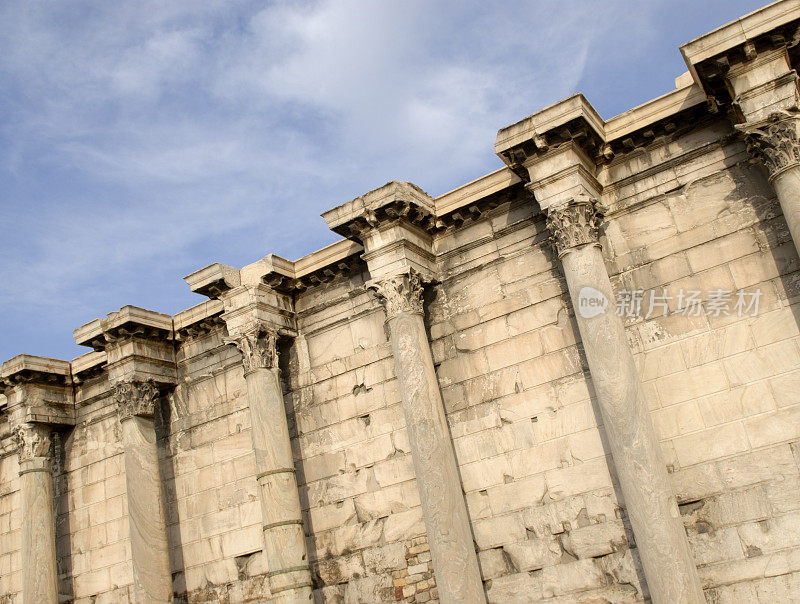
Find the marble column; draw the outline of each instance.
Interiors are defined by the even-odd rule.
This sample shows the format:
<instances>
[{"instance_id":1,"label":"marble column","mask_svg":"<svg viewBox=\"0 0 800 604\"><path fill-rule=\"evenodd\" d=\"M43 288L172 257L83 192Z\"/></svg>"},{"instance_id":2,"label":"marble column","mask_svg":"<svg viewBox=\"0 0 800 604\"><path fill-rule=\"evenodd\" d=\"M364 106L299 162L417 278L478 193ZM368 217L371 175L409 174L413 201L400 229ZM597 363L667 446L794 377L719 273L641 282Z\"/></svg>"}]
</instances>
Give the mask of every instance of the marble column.
<instances>
[{"instance_id":1,"label":"marble column","mask_svg":"<svg viewBox=\"0 0 800 604\"><path fill-rule=\"evenodd\" d=\"M26 604L56 604L58 599L53 490L51 467L51 427L45 424L25 422L17 428L15 434L19 448L19 468L22 521L21 545L23 584L22 601Z\"/></svg>"},{"instance_id":2,"label":"marble column","mask_svg":"<svg viewBox=\"0 0 800 604\"><path fill-rule=\"evenodd\" d=\"M273 601L299 602L312 600L312 580L304 534L298 489L278 365L277 346L277 332L258 322L231 339L228 343L235 344L242 354L252 426L252 439L256 457L257 477L261 497L264 541Z\"/></svg>"},{"instance_id":3,"label":"marble column","mask_svg":"<svg viewBox=\"0 0 800 604\"><path fill-rule=\"evenodd\" d=\"M421 503L440 599L443 603L486 602L468 515L428 339L423 320L421 276L412 269L404 274L370 282L368 286L385 306L396 373L398 379Z\"/></svg>"},{"instance_id":4,"label":"marble column","mask_svg":"<svg viewBox=\"0 0 800 604\"><path fill-rule=\"evenodd\" d=\"M121 425L125 465L128 518L132 555L134 585L132 594L135 602L171 602L173 593L166 526L157 445L153 419L159 395L158 387L151 381L124 381L113 386L113 395L118 406L118 414Z\"/></svg>"},{"instance_id":5,"label":"marble column","mask_svg":"<svg viewBox=\"0 0 800 604\"><path fill-rule=\"evenodd\" d=\"M747 123L737 127L745 133L749 149L754 156L762 160L769 173L769 180L775 190L796 248L800 251L800 147L798 132L800 125L800 114L796 111L773 112L766 120L759 123Z\"/></svg>"},{"instance_id":6,"label":"marble column","mask_svg":"<svg viewBox=\"0 0 800 604\"><path fill-rule=\"evenodd\" d=\"M653 602L657 604L701 603L705 601L675 497L671 490L666 469L622 321L613 308L615 299L598 240L598 229L601 218L592 199L586 198L548 209L547 224L563 267L579 330L617 475Z\"/></svg>"}]
</instances>

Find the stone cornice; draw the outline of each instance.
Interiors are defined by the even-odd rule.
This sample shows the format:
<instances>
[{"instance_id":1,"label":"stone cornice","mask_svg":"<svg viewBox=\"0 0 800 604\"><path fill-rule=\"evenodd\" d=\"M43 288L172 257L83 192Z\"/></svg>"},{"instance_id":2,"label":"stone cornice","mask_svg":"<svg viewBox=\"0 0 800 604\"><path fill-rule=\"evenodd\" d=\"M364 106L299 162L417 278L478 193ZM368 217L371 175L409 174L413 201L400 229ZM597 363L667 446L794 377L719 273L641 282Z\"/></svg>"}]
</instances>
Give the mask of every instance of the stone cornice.
<instances>
[{"instance_id":1,"label":"stone cornice","mask_svg":"<svg viewBox=\"0 0 800 604\"><path fill-rule=\"evenodd\" d=\"M221 317L224 310L224 305L220 300L212 299L180 312L173 317L173 328L177 340L185 340L200 337L216 330L224 328L224 322Z\"/></svg>"},{"instance_id":2,"label":"stone cornice","mask_svg":"<svg viewBox=\"0 0 800 604\"><path fill-rule=\"evenodd\" d=\"M580 147L587 156L592 157L599 155L606 140L604 122L582 94L576 94L537 112L526 118L499 131L495 143L495 152L501 160L523 180L528 183L531 179L527 167L543 155L565 144L570 144Z\"/></svg>"},{"instance_id":3,"label":"stone cornice","mask_svg":"<svg viewBox=\"0 0 800 604\"><path fill-rule=\"evenodd\" d=\"M694 40L681 45L680 49L692 77L707 96L712 108L722 106L727 110L732 109L739 113L738 105L742 91L731 85L730 79L738 71L755 70L761 63L771 61L776 52L786 55L788 63L796 67L800 58L800 48L792 42L800 33L800 5L794 0L780 0L727 24ZM735 121L744 121L748 116L734 115ZM767 69L763 71L778 75L775 69ZM764 103L760 98L753 106L758 107ZM751 82L741 82L738 86L751 86ZM754 108L744 107L744 114Z\"/></svg>"},{"instance_id":4,"label":"stone cornice","mask_svg":"<svg viewBox=\"0 0 800 604\"><path fill-rule=\"evenodd\" d=\"M73 382L70 364L66 361L29 355L18 355L0 366L0 389L6 396L8 409L13 424L18 425L24 422L34 422L63 425L71 425L75 423Z\"/></svg>"},{"instance_id":5,"label":"stone cornice","mask_svg":"<svg viewBox=\"0 0 800 604\"><path fill-rule=\"evenodd\" d=\"M184 281L189 285L192 292L214 299L218 298L223 293L241 284L239 270L224 264L217 262L200 269L184 277Z\"/></svg>"},{"instance_id":6,"label":"stone cornice","mask_svg":"<svg viewBox=\"0 0 800 604\"><path fill-rule=\"evenodd\" d=\"M362 243L366 232L391 222L402 221L416 226L427 232L435 228L435 202L428 194L412 183L393 181L377 189L371 191L322 214L330 229L346 238Z\"/></svg>"},{"instance_id":7,"label":"stone cornice","mask_svg":"<svg viewBox=\"0 0 800 604\"><path fill-rule=\"evenodd\" d=\"M119 310L108 314L105 319L96 319L74 331L76 343L92 347L96 352L107 352L107 364L105 368L112 383L133 379L140 380L151 379L164 386L174 385L177 381L177 370L175 360L173 322L172 316L133 306L125 306Z\"/></svg>"},{"instance_id":8,"label":"stone cornice","mask_svg":"<svg viewBox=\"0 0 800 604\"><path fill-rule=\"evenodd\" d=\"M276 262L262 277L263 282L276 290L287 293L298 293L312 287L331 282L337 279L351 276L364 270L365 266L360 257L364 247L356 242L345 239L299 259L294 262L282 259L283 263L280 267Z\"/></svg>"},{"instance_id":9,"label":"stone cornice","mask_svg":"<svg viewBox=\"0 0 800 604\"><path fill-rule=\"evenodd\" d=\"M70 363L64 360L20 354L7 361L0 366L0 378L3 384L10 385L21 383L32 383L63 386L72 385Z\"/></svg>"},{"instance_id":10,"label":"stone cornice","mask_svg":"<svg viewBox=\"0 0 800 604\"><path fill-rule=\"evenodd\" d=\"M680 51L695 81L701 86L705 85L704 79L698 72L698 67L713 59L724 57L730 58L732 54L739 53L744 57L745 45L749 43L758 46L765 43L773 44L779 40L767 40L764 36L775 35L791 40L791 36L785 37L785 30L794 32L800 19L800 5L794 0L779 0L731 22L680 46Z\"/></svg>"},{"instance_id":11,"label":"stone cornice","mask_svg":"<svg viewBox=\"0 0 800 604\"><path fill-rule=\"evenodd\" d=\"M76 344L91 347L96 351L106 350L108 343L122 339L137 338L151 340L172 340L173 335L172 316L129 305L108 314L105 319L95 319L73 331Z\"/></svg>"}]
</instances>

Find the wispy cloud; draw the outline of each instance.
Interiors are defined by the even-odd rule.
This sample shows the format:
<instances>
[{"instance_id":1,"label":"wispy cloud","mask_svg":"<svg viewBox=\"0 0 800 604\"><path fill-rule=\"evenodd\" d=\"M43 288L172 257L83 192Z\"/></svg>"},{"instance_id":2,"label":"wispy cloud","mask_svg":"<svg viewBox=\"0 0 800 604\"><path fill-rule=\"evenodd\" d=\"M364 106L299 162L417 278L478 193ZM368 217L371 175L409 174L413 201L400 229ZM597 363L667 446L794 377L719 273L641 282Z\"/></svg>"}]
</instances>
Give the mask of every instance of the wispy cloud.
<instances>
[{"instance_id":1,"label":"wispy cloud","mask_svg":"<svg viewBox=\"0 0 800 604\"><path fill-rule=\"evenodd\" d=\"M655 4L610 1L599 11L595 2L530 2L321 0L309 3L232 1L142 0L128 2L8 0L0 5L0 195L5 220L0 225L2 357L26 350L39 354L71 356L70 331L82 322L131 302L171 313L196 302L179 277L215 259L241 265L272 251L295 258L335 239L316 215L391 178L413 180L435 195L500 165L491 148L496 129L575 91L591 69L594 78L608 37L624 34L635 53L646 50L658 28Z\"/></svg>"}]
</instances>

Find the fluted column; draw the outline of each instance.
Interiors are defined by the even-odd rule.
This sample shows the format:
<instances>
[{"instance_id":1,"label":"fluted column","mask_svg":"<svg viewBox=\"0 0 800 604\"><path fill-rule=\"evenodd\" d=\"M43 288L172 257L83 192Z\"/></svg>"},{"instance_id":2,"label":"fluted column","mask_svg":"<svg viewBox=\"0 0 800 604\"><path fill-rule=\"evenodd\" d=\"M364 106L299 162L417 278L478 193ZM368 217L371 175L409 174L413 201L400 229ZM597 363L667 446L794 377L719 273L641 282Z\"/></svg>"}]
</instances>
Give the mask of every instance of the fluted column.
<instances>
[{"instance_id":1,"label":"fluted column","mask_svg":"<svg viewBox=\"0 0 800 604\"><path fill-rule=\"evenodd\" d=\"M277 360L277 334L259 321L229 340L241 351L252 423L252 438L255 454L261 498L264 540L273 601L299 602L312 600L312 580L304 534L299 496Z\"/></svg>"},{"instance_id":2,"label":"fluted column","mask_svg":"<svg viewBox=\"0 0 800 604\"><path fill-rule=\"evenodd\" d=\"M26 422L17 427L15 435L19 448L19 468L22 521L21 549L22 557L23 589L23 603L28 604L55 604L58 600L53 493L51 466L51 427L45 424Z\"/></svg>"},{"instance_id":3,"label":"fluted column","mask_svg":"<svg viewBox=\"0 0 800 604\"><path fill-rule=\"evenodd\" d=\"M421 277L413 269L404 274L371 282L368 287L374 291L385 307L396 373L398 379L421 503L440 598L443 603L468 602L486 602L468 516L431 351L423 320Z\"/></svg>"},{"instance_id":4,"label":"fluted column","mask_svg":"<svg viewBox=\"0 0 800 604\"><path fill-rule=\"evenodd\" d=\"M800 144L798 140L798 128L800 128L800 113L793 110L772 113L766 120L759 123L747 123L738 127L746 133L746 140L751 153L763 162L769 173L769 180L774 188L796 248L800 251Z\"/></svg>"},{"instance_id":5,"label":"fluted column","mask_svg":"<svg viewBox=\"0 0 800 604\"><path fill-rule=\"evenodd\" d=\"M128 517L132 556L134 586L133 597L136 602L170 602L172 598L172 585L167 536L157 445L153 419L159 395L158 387L151 381L137 381L132 380L118 383L112 387L121 425L125 464Z\"/></svg>"},{"instance_id":6,"label":"fluted column","mask_svg":"<svg viewBox=\"0 0 800 604\"><path fill-rule=\"evenodd\" d=\"M598 241L598 228L601 218L592 199L586 198L548 209L547 224L562 264L610 448L620 485L653 602L658 604L701 603L705 601L675 499L669 484L666 469L622 321L613 308L614 295Z\"/></svg>"}]
</instances>

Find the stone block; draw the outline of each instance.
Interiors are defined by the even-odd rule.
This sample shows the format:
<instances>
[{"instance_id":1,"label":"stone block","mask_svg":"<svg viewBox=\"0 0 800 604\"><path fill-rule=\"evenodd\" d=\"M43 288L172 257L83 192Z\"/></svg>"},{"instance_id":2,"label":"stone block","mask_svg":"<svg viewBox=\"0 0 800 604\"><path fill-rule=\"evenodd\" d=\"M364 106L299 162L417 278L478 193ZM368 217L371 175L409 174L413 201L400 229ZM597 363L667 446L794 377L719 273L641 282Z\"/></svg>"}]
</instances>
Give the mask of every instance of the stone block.
<instances>
[{"instance_id":1,"label":"stone block","mask_svg":"<svg viewBox=\"0 0 800 604\"><path fill-rule=\"evenodd\" d=\"M680 373L677 380L675 375L659 378L656 382L658 393L663 406L668 406L714 393L728 388L728 383L722 365L718 363L710 363L692 368Z\"/></svg>"},{"instance_id":2,"label":"stone block","mask_svg":"<svg viewBox=\"0 0 800 604\"><path fill-rule=\"evenodd\" d=\"M754 555L800 546L800 513L794 512L775 518L742 524L738 528L738 533L745 551Z\"/></svg>"},{"instance_id":3,"label":"stone block","mask_svg":"<svg viewBox=\"0 0 800 604\"><path fill-rule=\"evenodd\" d=\"M355 496L354 503L358 518L362 522L384 517L401 512L405 512L420 505L419 494L415 482L409 481L378 490Z\"/></svg>"},{"instance_id":4,"label":"stone block","mask_svg":"<svg viewBox=\"0 0 800 604\"><path fill-rule=\"evenodd\" d=\"M398 457L377 463L374 465L374 473L376 481L381 488L414 479L415 477L414 473L413 460L411 455L401 455Z\"/></svg>"},{"instance_id":5,"label":"stone block","mask_svg":"<svg viewBox=\"0 0 800 604\"><path fill-rule=\"evenodd\" d=\"M800 370L793 370L769 379L769 386L775 401L778 407L788 407L800 403ZM769 393L765 393L765 397L769 397ZM769 410L765 408L764 411Z\"/></svg>"},{"instance_id":6,"label":"stone block","mask_svg":"<svg viewBox=\"0 0 800 604\"><path fill-rule=\"evenodd\" d=\"M557 500L611 486L612 482L606 458L602 457L576 464L568 467L551 470L545 473L547 485L547 495L551 498Z\"/></svg>"},{"instance_id":7,"label":"stone block","mask_svg":"<svg viewBox=\"0 0 800 604\"><path fill-rule=\"evenodd\" d=\"M758 451L754 451L718 462L717 466L720 474L726 486L730 488L736 488L774 479L779 480L797 475L798 471L796 463L789 445L783 444Z\"/></svg>"},{"instance_id":8,"label":"stone block","mask_svg":"<svg viewBox=\"0 0 800 604\"><path fill-rule=\"evenodd\" d=\"M340 474L325 480L318 481L311 484L308 489L308 500L311 506L324 505L344 500L372 490L371 486L375 479L373 469L368 467Z\"/></svg>"},{"instance_id":9,"label":"stone block","mask_svg":"<svg viewBox=\"0 0 800 604\"><path fill-rule=\"evenodd\" d=\"M596 427L597 421L592 403L588 399L580 402L569 404L563 406L559 405L548 408L545 412L537 414L531 418L531 425L535 442L540 443L559 438Z\"/></svg>"},{"instance_id":10,"label":"stone block","mask_svg":"<svg viewBox=\"0 0 800 604\"><path fill-rule=\"evenodd\" d=\"M675 404L655 411L652 415L654 426L659 439L663 440L704 429L704 423L697 402L693 401L689 401L684 403Z\"/></svg>"},{"instance_id":11,"label":"stone block","mask_svg":"<svg viewBox=\"0 0 800 604\"><path fill-rule=\"evenodd\" d=\"M394 440L394 433L384 433L374 438L360 442L348 447L345 451L345 462L343 466L352 469L371 465L378 461L386 459L395 454L397 449Z\"/></svg>"},{"instance_id":12,"label":"stone block","mask_svg":"<svg viewBox=\"0 0 800 604\"><path fill-rule=\"evenodd\" d=\"M486 357L490 371L495 371L539 356L543 353L543 348L540 335L535 331L520 334L513 338L502 341L487 347L485 350Z\"/></svg>"},{"instance_id":13,"label":"stone block","mask_svg":"<svg viewBox=\"0 0 800 604\"><path fill-rule=\"evenodd\" d=\"M540 475L499 485L488 489L489 504L493 515L499 516L510 512L540 505L547 489L544 476Z\"/></svg>"},{"instance_id":14,"label":"stone block","mask_svg":"<svg viewBox=\"0 0 800 604\"><path fill-rule=\"evenodd\" d=\"M691 554L696 564L701 565L711 564L740 559L744 554L737 531L736 527L727 527L720 529L701 533L691 532L688 537Z\"/></svg>"},{"instance_id":15,"label":"stone block","mask_svg":"<svg viewBox=\"0 0 800 604\"><path fill-rule=\"evenodd\" d=\"M594 559L586 559L545 567L542 572L542 593L545 598L563 595L577 591L601 587L605 584L606 576L598 566Z\"/></svg>"},{"instance_id":16,"label":"stone block","mask_svg":"<svg viewBox=\"0 0 800 604\"><path fill-rule=\"evenodd\" d=\"M711 428L676 438L673 442L678 459L682 467L716 459L742 452L748 449L749 445L744 426L741 422L734 422L717 427Z\"/></svg>"},{"instance_id":17,"label":"stone block","mask_svg":"<svg viewBox=\"0 0 800 604\"><path fill-rule=\"evenodd\" d=\"M669 475L673 490L679 503L686 501L695 501L721 492L724 488L724 483L717 466L712 463L708 463L677 470Z\"/></svg>"},{"instance_id":18,"label":"stone block","mask_svg":"<svg viewBox=\"0 0 800 604\"><path fill-rule=\"evenodd\" d=\"M515 513L510 515L493 517L473 522L473 530L477 545L480 550L489 549L509 543L519 542L526 538L526 531L521 516Z\"/></svg>"},{"instance_id":19,"label":"stone block","mask_svg":"<svg viewBox=\"0 0 800 604\"><path fill-rule=\"evenodd\" d=\"M222 552L225 558L231 558L260 550L264 547L262 526L258 525L251 525L251 526L226 533L221 536L221 542Z\"/></svg>"},{"instance_id":20,"label":"stone block","mask_svg":"<svg viewBox=\"0 0 800 604\"><path fill-rule=\"evenodd\" d=\"M333 453L325 453L307 459L303 459L298 465L298 482L302 484L306 484L314 481L333 476L345 470L345 454L341 450Z\"/></svg>"},{"instance_id":21,"label":"stone block","mask_svg":"<svg viewBox=\"0 0 800 604\"><path fill-rule=\"evenodd\" d=\"M368 574L383 574L392 571L401 569L406 567L406 546L402 543L393 543L388 545L380 547L376 547L364 550L363 557L365 568Z\"/></svg>"},{"instance_id":22,"label":"stone block","mask_svg":"<svg viewBox=\"0 0 800 604\"><path fill-rule=\"evenodd\" d=\"M710 427L754 415L767 412L775 409L775 403L767 381L761 381L742 386L708 396L698 401L699 410L705 425Z\"/></svg>"},{"instance_id":23,"label":"stone block","mask_svg":"<svg viewBox=\"0 0 800 604\"><path fill-rule=\"evenodd\" d=\"M383 533L387 543L408 539L425 534L425 528L422 516L421 508L416 508L403 512L392 514L386 518Z\"/></svg>"},{"instance_id":24,"label":"stone block","mask_svg":"<svg viewBox=\"0 0 800 604\"><path fill-rule=\"evenodd\" d=\"M501 546L496 548L480 551L478 558L482 577L484 581L502 576L508 574L512 568L508 555Z\"/></svg>"},{"instance_id":25,"label":"stone block","mask_svg":"<svg viewBox=\"0 0 800 604\"><path fill-rule=\"evenodd\" d=\"M524 389L528 389L557 379L577 373L582 371L581 360L576 348L566 348L522 363L519 367L519 373Z\"/></svg>"},{"instance_id":26,"label":"stone block","mask_svg":"<svg viewBox=\"0 0 800 604\"><path fill-rule=\"evenodd\" d=\"M748 439L753 447L760 447L800 438L800 405L791 406L776 411L745 420L744 425Z\"/></svg>"},{"instance_id":27,"label":"stone block","mask_svg":"<svg viewBox=\"0 0 800 604\"><path fill-rule=\"evenodd\" d=\"M309 511L309 528L314 532L323 532L337 527L356 522L356 511L353 499L347 499L335 503L318 507L312 507Z\"/></svg>"},{"instance_id":28,"label":"stone block","mask_svg":"<svg viewBox=\"0 0 800 604\"><path fill-rule=\"evenodd\" d=\"M323 560L319 562L317 571L321 580L327 585L343 583L366 576L366 571L361 553L357 553L345 556L340 556L330 560Z\"/></svg>"},{"instance_id":29,"label":"stone block","mask_svg":"<svg viewBox=\"0 0 800 604\"><path fill-rule=\"evenodd\" d=\"M794 340L784 340L774 344L768 345L725 359L724 364L725 370L732 386L736 386L749 383L795 369L800 363L800 355Z\"/></svg>"},{"instance_id":30,"label":"stone block","mask_svg":"<svg viewBox=\"0 0 800 604\"><path fill-rule=\"evenodd\" d=\"M538 570L558 563L563 553L558 541L554 538L538 538L506 544L502 548L508 556L513 568L519 571L529 571Z\"/></svg>"},{"instance_id":31,"label":"stone block","mask_svg":"<svg viewBox=\"0 0 800 604\"><path fill-rule=\"evenodd\" d=\"M348 525L335 529L329 533L323 533L321 541L326 542L330 555L337 556L360 550L376 547L383 542L385 519L379 519L357 524Z\"/></svg>"},{"instance_id":32,"label":"stone block","mask_svg":"<svg viewBox=\"0 0 800 604\"><path fill-rule=\"evenodd\" d=\"M487 586L487 599L490 604L524 604L541 599L542 595L542 581L538 574L523 572L508 575L491 580L491 584Z\"/></svg>"},{"instance_id":33,"label":"stone block","mask_svg":"<svg viewBox=\"0 0 800 604\"><path fill-rule=\"evenodd\" d=\"M577 526L562 535L561 542L563 549L571 555L578 558L595 558L625 549L628 545L625 529L622 522L609 517L608 521L597 524L590 524L583 526Z\"/></svg>"}]
</instances>

